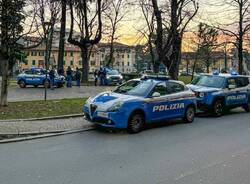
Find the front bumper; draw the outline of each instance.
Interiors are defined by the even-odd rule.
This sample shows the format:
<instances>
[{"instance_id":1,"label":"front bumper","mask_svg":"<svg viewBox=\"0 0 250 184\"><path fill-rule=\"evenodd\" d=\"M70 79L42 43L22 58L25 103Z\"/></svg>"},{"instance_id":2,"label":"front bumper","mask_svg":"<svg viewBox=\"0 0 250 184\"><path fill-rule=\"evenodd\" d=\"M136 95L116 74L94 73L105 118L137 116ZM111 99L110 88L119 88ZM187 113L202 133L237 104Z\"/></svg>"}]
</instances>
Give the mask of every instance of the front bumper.
<instances>
[{"instance_id":1,"label":"front bumper","mask_svg":"<svg viewBox=\"0 0 250 184\"><path fill-rule=\"evenodd\" d=\"M126 129L127 127L128 118L125 117L128 117L125 112L121 111L113 112L101 111L97 111L91 112L89 107L85 106L83 108L83 112L85 116L86 119L91 122L99 125L105 127L109 128L113 128Z\"/></svg>"}]
</instances>

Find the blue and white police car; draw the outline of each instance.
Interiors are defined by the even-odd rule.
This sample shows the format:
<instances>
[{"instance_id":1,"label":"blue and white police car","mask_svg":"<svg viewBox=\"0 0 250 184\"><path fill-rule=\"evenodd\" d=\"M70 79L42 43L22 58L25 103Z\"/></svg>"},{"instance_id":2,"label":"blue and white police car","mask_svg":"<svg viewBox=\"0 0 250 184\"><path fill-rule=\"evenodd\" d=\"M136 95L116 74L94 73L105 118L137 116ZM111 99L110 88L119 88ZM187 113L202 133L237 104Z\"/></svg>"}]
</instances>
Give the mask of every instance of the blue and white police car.
<instances>
[{"instance_id":1,"label":"blue and white police car","mask_svg":"<svg viewBox=\"0 0 250 184\"><path fill-rule=\"evenodd\" d=\"M238 75L235 71L230 74L223 74L216 72L212 74L203 74L194 79L191 83L192 84L186 85L195 92L197 99L197 106L199 110L209 112L213 115L217 117L221 116L225 110L237 107L243 107L248 113L250 109L250 84L249 77L240 75Z\"/></svg>"},{"instance_id":2,"label":"blue and white police car","mask_svg":"<svg viewBox=\"0 0 250 184\"><path fill-rule=\"evenodd\" d=\"M20 88L24 88L28 85L34 85L32 86L37 87L40 85L46 86L46 84L48 88L50 86L50 82L49 75L47 77L47 81L46 78L45 70L38 68L33 68L31 69L26 71L22 73L17 76L17 83L19 84ZM54 84L55 86L59 87L63 87L63 86L65 82L65 77L63 76L61 76L56 73L55 75Z\"/></svg>"},{"instance_id":3,"label":"blue and white police car","mask_svg":"<svg viewBox=\"0 0 250 184\"><path fill-rule=\"evenodd\" d=\"M104 127L127 129L131 133L135 133L140 132L145 124L178 118L182 118L187 123L193 122L196 109L196 98L194 93L181 82L172 80L165 77L149 77L142 80L130 89L125 87L125 85L121 86L124 90L118 87L114 92L104 92L93 98L88 99L83 108L86 119Z\"/></svg>"}]
</instances>

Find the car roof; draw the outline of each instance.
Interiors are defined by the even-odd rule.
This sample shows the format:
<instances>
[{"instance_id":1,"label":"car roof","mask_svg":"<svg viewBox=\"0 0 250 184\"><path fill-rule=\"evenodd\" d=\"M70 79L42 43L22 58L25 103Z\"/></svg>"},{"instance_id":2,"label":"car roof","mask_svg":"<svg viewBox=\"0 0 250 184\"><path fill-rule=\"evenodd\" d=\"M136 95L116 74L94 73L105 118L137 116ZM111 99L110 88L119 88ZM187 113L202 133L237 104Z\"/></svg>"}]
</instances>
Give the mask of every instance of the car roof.
<instances>
[{"instance_id":1,"label":"car roof","mask_svg":"<svg viewBox=\"0 0 250 184\"><path fill-rule=\"evenodd\" d=\"M240 75L236 74L236 75L225 73L221 73L217 74L216 75L214 74L202 74L199 76L217 76L226 78L230 78L235 77L235 78L240 77L248 77L250 76Z\"/></svg>"}]
</instances>

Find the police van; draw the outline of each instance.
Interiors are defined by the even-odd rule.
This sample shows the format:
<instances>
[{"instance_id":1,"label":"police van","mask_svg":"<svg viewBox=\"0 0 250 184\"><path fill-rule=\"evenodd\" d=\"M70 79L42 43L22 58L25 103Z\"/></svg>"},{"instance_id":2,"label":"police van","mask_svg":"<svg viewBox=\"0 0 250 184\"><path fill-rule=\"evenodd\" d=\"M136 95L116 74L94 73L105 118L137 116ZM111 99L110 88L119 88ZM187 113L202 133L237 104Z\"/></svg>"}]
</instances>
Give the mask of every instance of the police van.
<instances>
[{"instance_id":1,"label":"police van","mask_svg":"<svg viewBox=\"0 0 250 184\"><path fill-rule=\"evenodd\" d=\"M141 131L145 124L174 119L178 118L182 118L185 123L191 123L194 119L196 108L196 99L195 94L180 81L169 80L167 77L148 77L141 79L138 84L131 88L131 83L129 83L130 87L122 86L123 90L119 89L112 92L105 92L100 94L93 98L89 98L83 108L86 119L104 127L127 129L131 133L136 133Z\"/></svg>"},{"instance_id":2,"label":"police van","mask_svg":"<svg viewBox=\"0 0 250 184\"><path fill-rule=\"evenodd\" d=\"M216 71L212 74L203 74L194 79L190 85L186 85L195 92L197 99L197 106L199 110L209 112L213 115L217 117L221 116L226 110L238 107L243 107L248 113L250 110L250 82L248 76L238 75L235 71L230 74L221 74Z\"/></svg>"}]
</instances>

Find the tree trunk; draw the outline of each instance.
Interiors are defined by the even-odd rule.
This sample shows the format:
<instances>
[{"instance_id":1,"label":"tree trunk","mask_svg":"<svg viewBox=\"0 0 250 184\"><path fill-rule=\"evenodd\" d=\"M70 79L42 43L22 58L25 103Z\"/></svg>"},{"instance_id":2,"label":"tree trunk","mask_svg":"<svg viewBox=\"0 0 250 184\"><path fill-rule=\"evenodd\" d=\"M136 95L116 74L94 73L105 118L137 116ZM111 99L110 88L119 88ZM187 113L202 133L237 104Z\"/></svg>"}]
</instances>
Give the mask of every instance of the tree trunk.
<instances>
[{"instance_id":1,"label":"tree trunk","mask_svg":"<svg viewBox=\"0 0 250 184\"><path fill-rule=\"evenodd\" d=\"M172 36L173 42L172 44L173 50L170 57L170 60L166 62L165 63L167 67L169 72L169 76L173 79L176 80L178 80L179 69L179 65L181 58L181 38L177 32L173 37Z\"/></svg>"},{"instance_id":2,"label":"tree trunk","mask_svg":"<svg viewBox=\"0 0 250 184\"><path fill-rule=\"evenodd\" d=\"M113 62L114 48L114 36L113 34L111 39L110 46L110 52L108 62L106 65L108 67L110 67L110 64L113 68Z\"/></svg>"},{"instance_id":3,"label":"tree trunk","mask_svg":"<svg viewBox=\"0 0 250 184\"><path fill-rule=\"evenodd\" d=\"M8 104L7 98L8 92L8 80L9 70L9 66L8 66L9 64L7 59L4 59L0 62L2 62L2 78L1 89L1 93L0 106L7 106Z\"/></svg>"},{"instance_id":4,"label":"tree trunk","mask_svg":"<svg viewBox=\"0 0 250 184\"><path fill-rule=\"evenodd\" d=\"M62 0L61 3L61 9L62 7L61 14L61 21L60 38L59 45L58 62L58 67L57 65L58 71L59 71L63 70L64 66L64 55L65 45L64 47L65 43L65 37L66 21L66 0Z\"/></svg>"},{"instance_id":5,"label":"tree trunk","mask_svg":"<svg viewBox=\"0 0 250 184\"><path fill-rule=\"evenodd\" d=\"M82 65L82 82L87 83L88 81L89 68L88 53L88 48L84 47L85 48L81 48Z\"/></svg>"},{"instance_id":6,"label":"tree trunk","mask_svg":"<svg viewBox=\"0 0 250 184\"><path fill-rule=\"evenodd\" d=\"M238 46L238 70L239 74L242 74L243 72L243 34L244 36L243 29L243 5L241 2L239 5L239 31Z\"/></svg>"}]
</instances>

